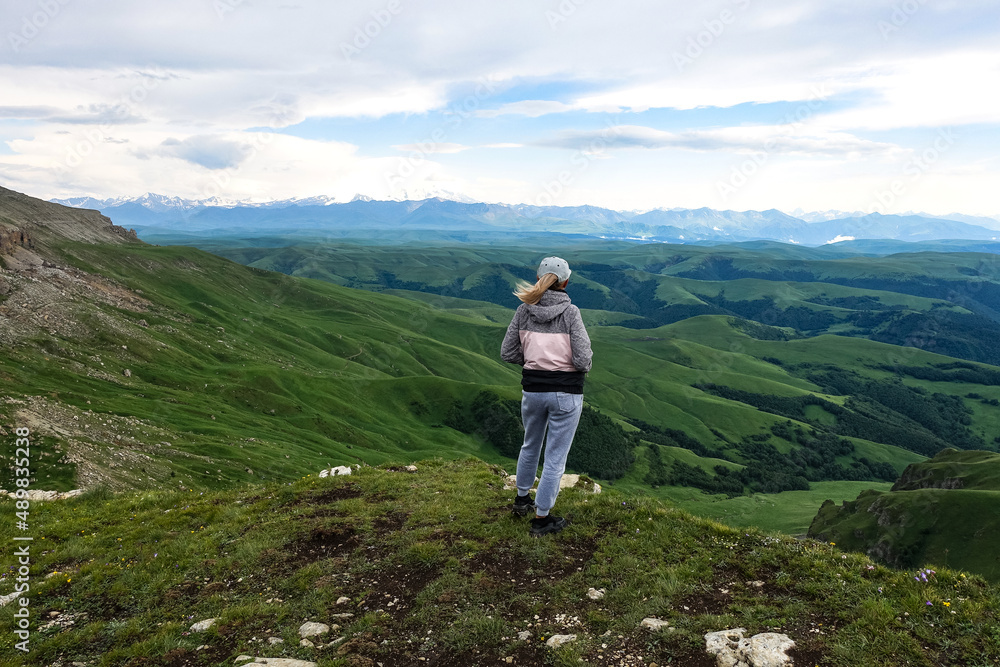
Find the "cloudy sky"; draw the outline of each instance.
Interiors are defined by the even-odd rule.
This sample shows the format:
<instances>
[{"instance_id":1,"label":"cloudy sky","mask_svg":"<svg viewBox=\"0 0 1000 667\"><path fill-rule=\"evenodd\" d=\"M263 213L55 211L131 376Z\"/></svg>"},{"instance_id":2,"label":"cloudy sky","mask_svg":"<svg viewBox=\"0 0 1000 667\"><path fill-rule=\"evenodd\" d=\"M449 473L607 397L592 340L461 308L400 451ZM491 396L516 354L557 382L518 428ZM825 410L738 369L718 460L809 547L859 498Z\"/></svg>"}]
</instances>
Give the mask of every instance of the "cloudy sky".
<instances>
[{"instance_id":1,"label":"cloudy sky","mask_svg":"<svg viewBox=\"0 0 1000 667\"><path fill-rule=\"evenodd\" d=\"M350 0L174 0L165 3L112 0L7 0L0 25L0 185L41 197L166 195L263 200L326 195L345 201L358 193L377 198L463 197L491 202L605 206L620 209L708 206L719 209L781 209L1000 214L1000 0L667 0Z\"/></svg>"}]
</instances>

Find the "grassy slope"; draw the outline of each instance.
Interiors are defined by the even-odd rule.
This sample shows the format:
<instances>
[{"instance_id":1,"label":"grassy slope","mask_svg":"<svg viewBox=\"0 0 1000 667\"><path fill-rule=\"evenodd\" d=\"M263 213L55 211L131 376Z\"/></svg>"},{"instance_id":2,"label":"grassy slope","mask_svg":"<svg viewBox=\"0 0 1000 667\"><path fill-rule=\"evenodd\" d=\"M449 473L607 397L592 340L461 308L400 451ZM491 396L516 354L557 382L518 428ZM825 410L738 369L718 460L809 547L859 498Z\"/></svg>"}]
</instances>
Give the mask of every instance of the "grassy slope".
<instances>
[{"instance_id":1,"label":"grassy slope","mask_svg":"<svg viewBox=\"0 0 1000 667\"><path fill-rule=\"evenodd\" d=\"M482 386L499 385L502 391L517 386L517 374L490 354L499 343L495 328L469 326L468 320L407 301L251 270L191 248L135 248L110 255L97 246L70 246L65 259L114 278L141 293L156 305L141 314L100 306L82 322L79 335L68 339L39 339L0 357L0 372L8 379L7 392L46 396L90 416L131 415L168 429L175 448L212 459L208 461L173 457L169 464L182 484L205 488L251 479L246 466L265 476L288 479L329 465L433 455L498 457L491 449L451 429L435 428L453 401ZM149 434L135 427L127 435L148 446ZM91 439L108 443L113 434Z\"/></svg>"},{"instance_id":2,"label":"grassy slope","mask_svg":"<svg viewBox=\"0 0 1000 667\"><path fill-rule=\"evenodd\" d=\"M817 541L799 541L750 529L733 529L671 509L650 498L624 496L611 490L596 497L574 489L562 492L559 505L573 521L561 535L532 540L523 521L510 517L502 471L479 461L421 461L415 474L363 467L352 476L247 486L223 491L130 492L114 498L99 493L64 502L34 504L31 515L37 538L45 537L45 551L34 552L31 608L37 623L56 610L70 627L34 631L28 658L12 649L13 633L0 634L0 651L10 665L44 665L79 660L95 666L230 665L237 654L317 660L321 667L373 664L495 665L509 657L521 665L619 665L627 654L663 664L711 665L702 637L705 632L740 626L752 633L778 631L794 638L796 664L866 667L957 665L984 667L1000 659L1000 596L979 579L940 568L927 584ZM299 648L297 628L306 620L338 625L326 639L345 638L335 648ZM652 634L636 626L647 615L667 620L675 630ZM574 633L579 640L559 650L546 649L542 641L555 633ZM203 634L188 631L191 623L217 617L217 625ZM585 597L591 586L608 591L599 603ZM12 522L0 524L0 539L9 541ZM3 624L12 624L12 606L0 610ZM283 637L284 645L269 647L266 637ZM532 634L526 642L515 639L523 629ZM13 585L0 581L0 594Z\"/></svg>"},{"instance_id":3,"label":"grassy slope","mask_svg":"<svg viewBox=\"0 0 1000 667\"><path fill-rule=\"evenodd\" d=\"M134 313L105 308L85 322L87 332L72 340L38 340L0 363L12 392L47 396L73 408L93 428L110 415L131 415L145 421L122 432L94 434L88 439L99 462L113 461L120 448L139 448L157 464L126 463L117 470L118 487L154 483L210 489L257 478L292 479L304 472L339 464L473 454L488 461L512 464L486 445L440 425L452 402L486 386L515 397L518 383L516 368L498 362L496 352L510 311L492 304L404 291L407 300L246 268L190 248L139 247L110 255L101 247L75 245L66 247L66 259L138 289L156 305L148 313ZM691 383L714 382L742 389L792 395L818 391L814 385L761 358L779 356L789 363L820 360L846 367L865 367L897 358L914 365L946 358L868 341L827 336L786 342L759 341L732 330L725 316L699 316L661 328L638 331L611 326L591 327L599 364L588 380L587 400L613 416L630 417L685 431L710 446L726 447L716 432L731 440L761 432L782 418L693 389ZM856 488L833 484L794 498L795 519L767 523L802 533L825 488L836 501L855 497ZM899 471L921 457L905 451L856 439L857 455L892 463ZM39 471L49 488L69 489L73 484L54 441ZM987 433L1000 410L974 405ZM687 451L682 458L710 470L719 460L702 460ZM998 388L962 385L987 397L1000 396ZM678 502L696 512L704 506L680 492ZM157 450L159 441L170 441L174 449ZM629 478L641 488L640 468ZM167 429L154 437L152 425ZM127 367L133 378L121 377Z\"/></svg>"},{"instance_id":4,"label":"grassy slope","mask_svg":"<svg viewBox=\"0 0 1000 667\"><path fill-rule=\"evenodd\" d=\"M855 501L846 501L839 507L832 503L823 505L808 533L833 541L847 549L881 553L886 560L893 563L931 562L942 563L979 573L993 581L1000 581L1000 560L997 549L1000 538L1000 521L995 510L1000 502L1000 455L994 453L945 450L931 460L913 465L901 480L927 478L925 482L896 485L900 490L862 492ZM962 488L919 488L931 483L948 486L945 480L962 479Z\"/></svg>"}]
</instances>

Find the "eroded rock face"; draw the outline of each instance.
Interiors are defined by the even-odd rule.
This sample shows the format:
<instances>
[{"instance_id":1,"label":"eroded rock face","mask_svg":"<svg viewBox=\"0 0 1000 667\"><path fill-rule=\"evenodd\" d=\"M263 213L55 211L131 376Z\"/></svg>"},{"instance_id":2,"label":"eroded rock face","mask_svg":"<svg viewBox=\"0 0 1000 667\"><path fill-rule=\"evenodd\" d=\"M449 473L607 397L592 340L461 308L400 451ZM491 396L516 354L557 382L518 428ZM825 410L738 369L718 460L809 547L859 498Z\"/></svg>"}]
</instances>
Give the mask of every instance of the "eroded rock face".
<instances>
[{"instance_id":1,"label":"eroded rock face","mask_svg":"<svg viewBox=\"0 0 1000 667\"><path fill-rule=\"evenodd\" d=\"M743 627L705 634L706 651L716 657L718 667L783 667L794 664L786 652L796 644L787 635L776 633L761 633L748 638L744 636L746 631Z\"/></svg>"}]
</instances>

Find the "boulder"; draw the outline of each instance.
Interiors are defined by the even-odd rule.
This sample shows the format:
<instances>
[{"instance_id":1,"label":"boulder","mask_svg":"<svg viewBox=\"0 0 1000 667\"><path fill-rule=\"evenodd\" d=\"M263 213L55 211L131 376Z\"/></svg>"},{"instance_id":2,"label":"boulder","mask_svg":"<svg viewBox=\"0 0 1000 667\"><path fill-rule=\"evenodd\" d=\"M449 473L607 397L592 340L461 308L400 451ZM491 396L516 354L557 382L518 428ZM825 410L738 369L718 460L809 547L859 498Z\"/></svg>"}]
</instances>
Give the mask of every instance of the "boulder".
<instances>
[{"instance_id":1,"label":"boulder","mask_svg":"<svg viewBox=\"0 0 1000 667\"><path fill-rule=\"evenodd\" d=\"M553 648L557 648L566 644L577 640L577 635L573 634L567 635L552 635L546 642L546 646Z\"/></svg>"},{"instance_id":2,"label":"boulder","mask_svg":"<svg viewBox=\"0 0 1000 667\"><path fill-rule=\"evenodd\" d=\"M307 622L302 624L298 630L300 637L305 638L312 637L328 633L330 630L330 626L322 623L312 622Z\"/></svg>"},{"instance_id":3,"label":"boulder","mask_svg":"<svg viewBox=\"0 0 1000 667\"><path fill-rule=\"evenodd\" d=\"M575 487L586 488L586 485L580 483L580 475L574 474L564 474L560 481L560 490ZM514 490L517 488L516 479L516 475L509 475L506 479L504 485L504 490ZM599 494L602 490L600 485L595 482L591 482L593 485L592 494ZM536 483L540 480L536 477Z\"/></svg>"},{"instance_id":4,"label":"boulder","mask_svg":"<svg viewBox=\"0 0 1000 667\"><path fill-rule=\"evenodd\" d=\"M238 667L317 667L317 663L309 661L286 658L278 658L254 657L242 655L237 657L235 662ZM250 660L253 662L246 662L240 663L245 660Z\"/></svg>"},{"instance_id":5,"label":"boulder","mask_svg":"<svg viewBox=\"0 0 1000 667\"><path fill-rule=\"evenodd\" d=\"M640 626L654 632L658 631L664 628L671 629L668 621L650 617L642 619Z\"/></svg>"},{"instance_id":6,"label":"boulder","mask_svg":"<svg viewBox=\"0 0 1000 667\"><path fill-rule=\"evenodd\" d=\"M190 630L194 632L203 632L207 630L215 624L218 619L216 618L210 618L197 622L190 626Z\"/></svg>"},{"instance_id":7,"label":"boulder","mask_svg":"<svg viewBox=\"0 0 1000 667\"><path fill-rule=\"evenodd\" d=\"M348 466L337 466L327 470L323 470L319 472L319 477L323 477L343 475L352 475L352 469Z\"/></svg>"},{"instance_id":8,"label":"boulder","mask_svg":"<svg viewBox=\"0 0 1000 667\"><path fill-rule=\"evenodd\" d=\"M792 664L791 658L785 652L796 645L787 635L775 633L762 633L746 639L744 627L705 634L706 652L716 656L717 667L785 667Z\"/></svg>"}]
</instances>

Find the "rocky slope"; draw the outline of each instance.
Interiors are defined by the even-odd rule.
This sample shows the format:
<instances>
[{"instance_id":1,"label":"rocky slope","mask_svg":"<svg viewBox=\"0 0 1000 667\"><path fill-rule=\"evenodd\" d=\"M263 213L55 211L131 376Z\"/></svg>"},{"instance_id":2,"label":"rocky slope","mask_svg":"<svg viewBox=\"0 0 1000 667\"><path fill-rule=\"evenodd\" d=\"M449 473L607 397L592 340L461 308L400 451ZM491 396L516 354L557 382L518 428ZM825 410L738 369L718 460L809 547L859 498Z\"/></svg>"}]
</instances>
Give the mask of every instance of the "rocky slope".
<instances>
[{"instance_id":1,"label":"rocky slope","mask_svg":"<svg viewBox=\"0 0 1000 667\"><path fill-rule=\"evenodd\" d=\"M66 240L91 243L121 243L138 242L135 232L113 224L110 219L93 210L77 209L41 200L4 188L0 186L0 254L9 255L17 248L31 249L44 254L52 245Z\"/></svg>"},{"instance_id":2,"label":"rocky slope","mask_svg":"<svg viewBox=\"0 0 1000 667\"><path fill-rule=\"evenodd\" d=\"M66 264L58 249L67 242L113 245L133 244L144 245L133 232L116 225L97 211L75 209L43 201L0 187L0 344L12 346L19 341L43 332L55 335L79 333L82 312L91 310L95 302L135 312L143 312L147 303L145 299L112 280Z\"/></svg>"}]
</instances>

